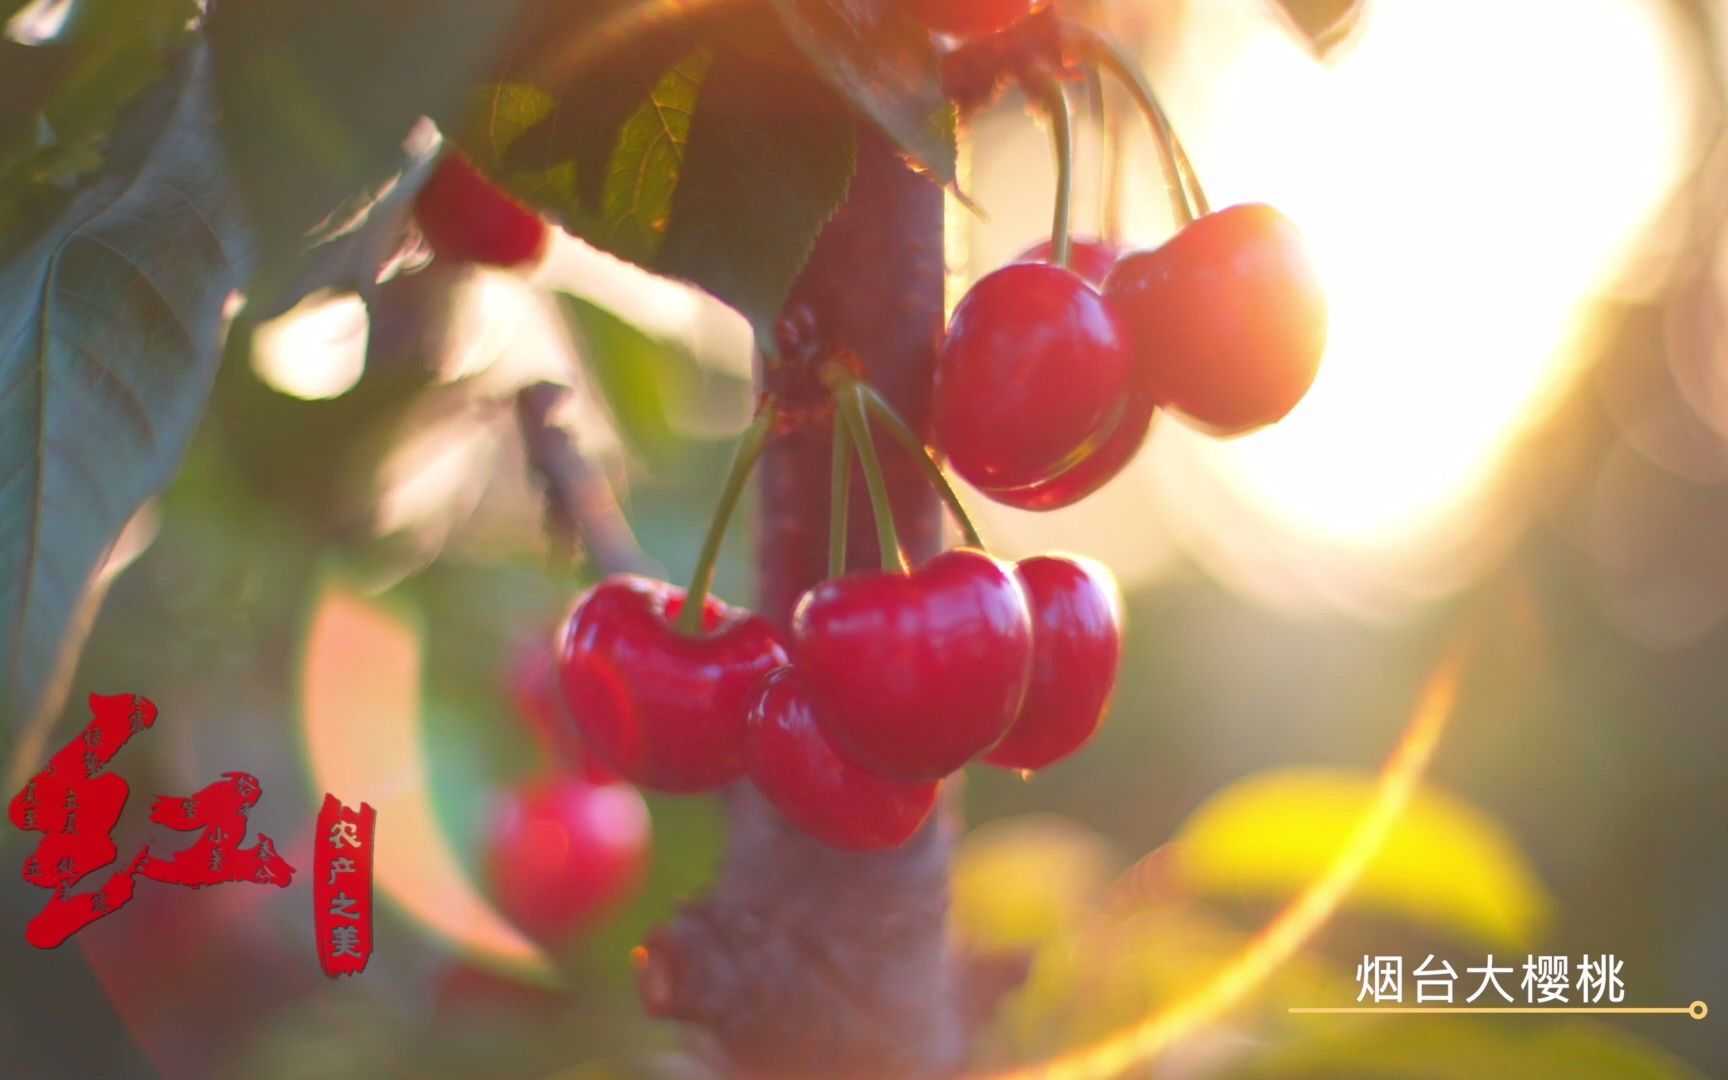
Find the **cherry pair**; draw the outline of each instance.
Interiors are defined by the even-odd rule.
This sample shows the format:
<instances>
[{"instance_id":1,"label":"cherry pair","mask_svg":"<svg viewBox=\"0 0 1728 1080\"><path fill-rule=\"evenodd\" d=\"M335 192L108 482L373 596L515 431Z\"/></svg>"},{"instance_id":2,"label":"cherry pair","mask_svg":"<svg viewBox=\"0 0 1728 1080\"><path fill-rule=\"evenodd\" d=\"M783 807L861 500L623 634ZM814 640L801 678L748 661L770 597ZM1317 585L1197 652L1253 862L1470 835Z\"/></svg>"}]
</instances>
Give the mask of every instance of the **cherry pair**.
<instances>
[{"instance_id":1,"label":"cherry pair","mask_svg":"<svg viewBox=\"0 0 1728 1080\"><path fill-rule=\"evenodd\" d=\"M508 268L526 267L539 261L547 246L551 232L544 218L497 187L459 152L450 149L441 158L415 197L414 212L418 226L436 255L452 261L485 264Z\"/></svg>"},{"instance_id":2,"label":"cherry pair","mask_svg":"<svg viewBox=\"0 0 1728 1080\"><path fill-rule=\"evenodd\" d=\"M1120 614L1114 584L1102 566L1048 555L1008 566L977 550L961 548L938 555L909 573L859 572L822 583L805 594L793 613L791 665L758 688L747 718L746 754L756 786L791 820L825 843L852 848L890 847L912 836L935 803L938 781L977 757L999 766L1028 771L1071 755L1092 736L1108 703L1120 658Z\"/></svg>"},{"instance_id":3,"label":"cherry pair","mask_svg":"<svg viewBox=\"0 0 1728 1080\"><path fill-rule=\"evenodd\" d=\"M1074 241L1068 268L1049 264L1050 244L1041 245L977 282L956 308L938 362L935 401L936 439L957 472L995 501L1026 509L1047 510L1071 504L1096 490L1123 468L1143 443L1156 407L1165 405L1216 434L1236 434L1276 421L1296 405L1315 377L1325 338L1325 300L1300 235L1282 215L1263 204L1244 204L1200 216L1158 249L1122 255L1105 242Z\"/></svg>"}]
</instances>

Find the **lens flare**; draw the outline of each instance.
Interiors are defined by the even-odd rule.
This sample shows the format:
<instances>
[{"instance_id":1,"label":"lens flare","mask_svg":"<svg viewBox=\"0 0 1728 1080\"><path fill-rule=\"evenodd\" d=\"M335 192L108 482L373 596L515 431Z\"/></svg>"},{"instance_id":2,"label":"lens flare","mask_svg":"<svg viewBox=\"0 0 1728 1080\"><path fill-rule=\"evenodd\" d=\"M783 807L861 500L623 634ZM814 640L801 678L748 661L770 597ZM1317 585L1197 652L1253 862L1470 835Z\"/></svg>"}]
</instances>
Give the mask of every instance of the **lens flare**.
<instances>
[{"instance_id":1,"label":"lens flare","mask_svg":"<svg viewBox=\"0 0 1728 1080\"><path fill-rule=\"evenodd\" d=\"M1359 822L1326 871L1283 908L1230 963L1190 996L1097 1043L1071 1051L1056 1059L992 1074L979 1080L1107 1080L1150 1062L1182 1038L1246 998L1325 924L1377 853L1413 796L1455 705L1462 664L1455 655L1443 661L1428 680L1415 713L1382 769L1373 805Z\"/></svg>"},{"instance_id":2,"label":"lens flare","mask_svg":"<svg viewBox=\"0 0 1728 1080\"><path fill-rule=\"evenodd\" d=\"M351 806L366 802L378 809L375 871L378 890L430 932L476 960L544 979L551 971L545 955L480 895L460 865L434 809L420 717L421 650L417 634L410 624L383 606L332 584L325 588L309 630L302 674L302 713L311 780L315 793L329 791Z\"/></svg>"},{"instance_id":3,"label":"lens flare","mask_svg":"<svg viewBox=\"0 0 1728 1080\"><path fill-rule=\"evenodd\" d=\"M1240 439L1218 441L1162 417L1138 462L1098 495L1058 515L1029 515L983 507L990 537L1015 554L1061 544L1110 561L1128 586L1158 573L1172 544L1234 588L1278 606L1389 615L1458 587L1517 533L1525 508L1506 496L1507 459L1575 380L1590 337L1591 297L1652 284L1658 273L1630 283L1628 266L1698 150L1691 103L1701 95L1681 31L1662 5L1634 0L1368 4L1365 25L1334 63L1317 64L1255 0L1219 0L1189 7L1179 29L1150 35L1159 50L1152 74L1216 207L1257 200L1279 207L1306 235L1329 291L1331 336L1318 381L1286 420ZM974 194L992 219L972 226L971 278L1003 262L1042 230L1050 195L1045 143L1023 115L1002 108L977 129ZM1156 247L1170 234L1169 211L1145 135L1128 123L1131 176L1123 221L1130 247ZM1079 184L1076 223L1082 233L1097 219L1091 184ZM1093 139L1084 138L1081 169L1090 168Z\"/></svg>"}]
</instances>

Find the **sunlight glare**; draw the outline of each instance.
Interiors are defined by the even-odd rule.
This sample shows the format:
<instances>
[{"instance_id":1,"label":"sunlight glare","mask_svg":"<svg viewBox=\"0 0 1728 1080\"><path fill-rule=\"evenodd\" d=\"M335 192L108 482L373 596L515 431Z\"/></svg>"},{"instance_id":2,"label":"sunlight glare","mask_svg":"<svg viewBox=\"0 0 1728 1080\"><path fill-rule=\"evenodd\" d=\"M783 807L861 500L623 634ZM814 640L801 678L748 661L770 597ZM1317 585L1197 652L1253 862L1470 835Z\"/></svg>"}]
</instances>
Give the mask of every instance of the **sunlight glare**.
<instances>
[{"instance_id":1,"label":"sunlight glare","mask_svg":"<svg viewBox=\"0 0 1728 1080\"><path fill-rule=\"evenodd\" d=\"M1654 6L1635 2L1483 1L1453 4L1376 4L1362 38L1336 66L1317 65L1268 23L1210 35L1211 49L1184 50L1184 85L1207 98L1193 149L1214 205L1253 200L1277 204L1306 232L1321 265L1332 307L1331 339L1319 379L1300 407L1283 424L1222 444L1167 424L1156 441L1160 486L1226 485L1237 498L1196 501L1235 510L1196 525L1192 546L1206 556L1219 533L1262 532L1262 543L1235 546L1236 559L1206 559L1224 577L1257 593L1268 576L1287 577L1272 548L1294 541L1396 562L1433 545L1436 529L1454 540L1480 517L1502 456L1569 377L1585 301L1603 289L1676 180L1688 153L1688 83L1671 30ZM1194 30L1228 19L1221 3L1193 15ZM1166 490L1158 502L1179 509L1191 501Z\"/></svg>"}]
</instances>

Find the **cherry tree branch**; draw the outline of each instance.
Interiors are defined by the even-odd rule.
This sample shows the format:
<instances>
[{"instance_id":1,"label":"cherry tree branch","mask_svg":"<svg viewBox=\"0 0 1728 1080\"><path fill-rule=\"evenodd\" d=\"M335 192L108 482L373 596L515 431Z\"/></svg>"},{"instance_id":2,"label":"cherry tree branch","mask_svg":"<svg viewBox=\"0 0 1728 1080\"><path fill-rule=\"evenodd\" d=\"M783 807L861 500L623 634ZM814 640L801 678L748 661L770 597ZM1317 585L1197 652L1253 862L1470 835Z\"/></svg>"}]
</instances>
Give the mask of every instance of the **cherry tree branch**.
<instances>
[{"instance_id":1,"label":"cherry tree branch","mask_svg":"<svg viewBox=\"0 0 1728 1080\"><path fill-rule=\"evenodd\" d=\"M742 1077L926 1078L953 1074L967 1059L974 1029L1026 974L1023 956L972 957L948 937L949 875L958 822L952 788L932 822L899 849L867 854L844 853L809 839L742 782L726 794L729 847L710 893L653 933L637 957L640 990L650 1013L698 1024L722 1073ZM943 197L939 186L914 173L873 130L859 126L859 163L849 200L826 227L779 320L777 359L758 358L758 384L790 419L769 438L759 468L758 534L759 610L784 628L799 594L828 575L834 410L818 369L839 358L854 366L916 432L927 432L934 361L943 321ZM942 506L909 454L890 454L880 462L901 545L915 564L943 546ZM846 561L851 568L879 567L878 539L862 483L852 483Z\"/></svg>"},{"instance_id":2,"label":"cherry tree branch","mask_svg":"<svg viewBox=\"0 0 1728 1080\"><path fill-rule=\"evenodd\" d=\"M556 415L573 393L570 388L549 382L540 382L521 389L516 396L516 416L529 466L540 481L546 499L547 529L573 551L583 550L601 574L655 571L652 562L637 543L606 477L579 453L571 432L560 423Z\"/></svg>"}]
</instances>

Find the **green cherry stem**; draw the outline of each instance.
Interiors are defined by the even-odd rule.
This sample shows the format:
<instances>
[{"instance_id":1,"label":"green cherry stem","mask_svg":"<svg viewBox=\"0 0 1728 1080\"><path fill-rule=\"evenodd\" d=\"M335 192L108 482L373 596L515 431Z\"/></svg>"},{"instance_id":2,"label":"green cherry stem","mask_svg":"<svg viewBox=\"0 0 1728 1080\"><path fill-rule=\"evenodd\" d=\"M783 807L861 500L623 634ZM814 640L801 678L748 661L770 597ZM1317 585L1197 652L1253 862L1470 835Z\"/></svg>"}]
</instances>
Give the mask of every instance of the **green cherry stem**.
<instances>
[{"instance_id":1,"label":"green cherry stem","mask_svg":"<svg viewBox=\"0 0 1728 1080\"><path fill-rule=\"evenodd\" d=\"M774 420L774 409L771 403L766 403L740 438L718 505L712 518L699 555L694 573L675 627L681 633L694 636L703 630L702 613L713 582L718 556L725 533L751 473L761 454Z\"/></svg>"},{"instance_id":2,"label":"green cherry stem","mask_svg":"<svg viewBox=\"0 0 1728 1080\"><path fill-rule=\"evenodd\" d=\"M977 529L945 474L930 454L925 444L897 413L890 404L871 387L860 385L867 408L913 459L961 529L965 545L986 551L985 545Z\"/></svg>"},{"instance_id":3,"label":"green cherry stem","mask_svg":"<svg viewBox=\"0 0 1728 1080\"><path fill-rule=\"evenodd\" d=\"M1096 65L1089 65L1085 70L1088 97L1092 110L1092 120L1101 145L1103 168L1100 173L1099 203L1100 207L1100 236L1106 243L1115 244L1120 237L1125 178L1120 109L1111 107L1107 89Z\"/></svg>"},{"instance_id":4,"label":"green cherry stem","mask_svg":"<svg viewBox=\"0 0 1728 1080\"><path fill-rule=\"evenodd\" d=\"M845 573L849 508L851 491L852 461L851 444L848 433L849 425L841 414L841 406L837 402L833 426L833 438L828 572L830 578L838 578Z\"/></svg>"},{"instance_id":5,"label":"green cherry stem","mask_svg":"<svg viewBox=\"0 0 1728 1080\"><path fill-rule=\"evenodd\" d=\"M1118 45L1094 31L1077 27L1073 32L1076 44L1083 53L1112 74L1124 87L1153 130L1167 189L1179 226L1185 226L1197 216L1208 214L1210 207L1196 175L1166 113L1140 68Z\"/></svg>"},{"instance_id":6,"label":"green cherry stem","mask_svg":"<svg viewBox=\"0 0 1728 1080\"><path fill-rule=\"evenodd\" d=\"M873 508L883 569L892 572L906 572L907 566L901 551L886 483L870 432L869 419L861 384L847 379L834 386L839 410L849 429L850 438L857 448Z\"/></svg>"},{"instance_id":7,"label":"green cherry stem","mask_svg":"<svg viewBox=\"0 0 1728 1080\"><path fill-rule=\"evenodd\" d=\"M1044 76L1029 82L1027 89L1047 113L1050 123L1056 170L1056 187L1051 234L1051 263L1065 268L1070 264L1071 246L1071 213L1074 165L1074 144L1070 109L1066 94L1055 79Z\"/></svg>"}]
</instances>

